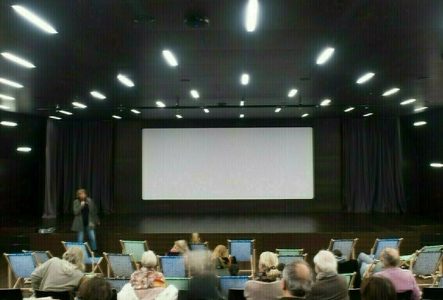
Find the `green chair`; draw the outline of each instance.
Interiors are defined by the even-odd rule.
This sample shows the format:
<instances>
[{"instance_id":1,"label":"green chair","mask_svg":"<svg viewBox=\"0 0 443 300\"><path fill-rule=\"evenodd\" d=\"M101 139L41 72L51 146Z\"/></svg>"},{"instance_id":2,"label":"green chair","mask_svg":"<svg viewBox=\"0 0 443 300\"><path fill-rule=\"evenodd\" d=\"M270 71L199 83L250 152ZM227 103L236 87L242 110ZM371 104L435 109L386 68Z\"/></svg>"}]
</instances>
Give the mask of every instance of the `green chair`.
<instances>
[{"instance_id":1,"label":"green chair","mask_svg":"<svg viewBox=\"0 0 443 300\"><path fill-rule=\"evenodd\" d=\"M122 254L131 254L134 259L136 262L140 262L142 256L144 252L148 250L148 245L146 240L140 241L124 240L120 240L120 242L122 250Z\"/></svg>"},{"instance_id":2,"label":"green chair","mask_svg":"<svg viewBox=\"0 0 443 300\"><path fill-rule=\"evenodd\" d=\"M178 289L178 290L182 290L186 291L189 290L190 278L171 277L166 277L166 282L168 286L171 285L172 285Z\"/></svg>"},{"instance_id":3,"label":"green chair","mask_svg":"<svg viewBox=\"0 0 443 300\"><path fill-rule=\"evenodd\" d=\"M304 251L304 249L302 248L279 248L275 250L278 255L290 256L292 255L295 256L302 255Z\"/></svg>"},{"instance_id":4,"label":"green chair","mask_svg":"<svg viewBox=\"0 0 443 300\"><path fill-rule=\"evenodd\" d=\"M344 273L339 275L346 277L345 278L347 283L348 289L353 289L354 287L354 283L356 275L356 272L352 272L354 273Z\"/></svg>"}]
</instances>

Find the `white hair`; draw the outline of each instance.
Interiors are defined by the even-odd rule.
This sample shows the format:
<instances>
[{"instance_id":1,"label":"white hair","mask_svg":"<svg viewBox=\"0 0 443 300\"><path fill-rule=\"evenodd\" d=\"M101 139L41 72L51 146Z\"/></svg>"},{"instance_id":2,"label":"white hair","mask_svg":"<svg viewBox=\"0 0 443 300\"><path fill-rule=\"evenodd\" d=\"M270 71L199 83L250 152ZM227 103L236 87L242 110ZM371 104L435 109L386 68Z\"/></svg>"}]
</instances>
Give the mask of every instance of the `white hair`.
<instances>
[{"instance_id":1,"label":"white hair","mask_svg":"<svg viewBox=\"0 0 443 300\"><path fill-rule=\"evenodd\" d=\"M313 260L315 265L319 272L330 273L337 273L337 261L332 252L326 250L322 250L317 253Z\"/></svg>"},{"instance_id":2,"label":"white hair","mask_svg":"<svg viewBox=\"0 0 443 300\"><path fill-rule=\"evenodd\" d=\"M142 254L141 261L142 266L146 267L147 268L154 268L157 266L158 262L156 254L153 251L149 250L147 251L146 251Z\"/></svg>"}]
</instances>

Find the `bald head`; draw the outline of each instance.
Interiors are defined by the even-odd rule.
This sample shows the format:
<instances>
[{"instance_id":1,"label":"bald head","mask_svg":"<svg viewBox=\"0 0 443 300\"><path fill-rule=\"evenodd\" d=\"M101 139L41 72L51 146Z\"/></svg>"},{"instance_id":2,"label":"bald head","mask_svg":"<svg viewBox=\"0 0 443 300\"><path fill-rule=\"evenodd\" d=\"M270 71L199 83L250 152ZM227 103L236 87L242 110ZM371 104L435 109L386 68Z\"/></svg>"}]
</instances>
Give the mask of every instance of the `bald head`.
<instances>
[{"instance_id":1,"label":"bald head","mask_svg":"<svg viewBox=\"0 0 443 300\"><path fill-rule=\"evenodd\" d=\"M380 260L381 260L385 268L394 267L396 267L400 265L400 258L398 250L393 248L385 248L382 252L380 256Z\"/></svg>"},{"instance_id":2,"label":"bald head","mask_svg":"<svg viewBox=\"0 0 443 300\"><path fill-rule=\"evenodd\" d=\"M285 296L294 296L303 297L310 292L313 282L313 278L311 269L308 264L304 261L296 261L286 265L283 271L283 275L282 286Z\"/></svg>"}]
</instances>

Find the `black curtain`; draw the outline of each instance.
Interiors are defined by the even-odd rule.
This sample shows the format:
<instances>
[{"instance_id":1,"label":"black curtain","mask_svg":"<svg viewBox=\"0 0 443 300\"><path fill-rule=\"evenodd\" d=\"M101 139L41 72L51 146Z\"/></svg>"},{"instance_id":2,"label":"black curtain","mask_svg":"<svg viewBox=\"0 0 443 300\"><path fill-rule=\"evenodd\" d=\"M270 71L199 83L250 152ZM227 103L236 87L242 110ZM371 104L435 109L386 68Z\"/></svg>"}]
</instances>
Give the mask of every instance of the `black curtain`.
<instances>
[{"instance_id":1,"label":"black curtain","mask_svg":"<svg viewBox=\"0 0 443 300\"><path fill-rule=\"evenodd\" d=\"M112 210L112 186L113 130L113 122L99 121L57 121L49 120L47 124L46 141L46 167L44 212L43 217L52 218L60 214L72 213L72 202L75 196L75 190L81 187L87 189L90 197L94 199L100 211L109 214Z\"/></svg>"},{"instance_id":2,"label":"black curtain","mask_svg":"<svg viewBox=\"0 0 443 300\"><path fill-rule=\"evenodd\" d=\"M347 119L342 122L342 132L344 184L343 188L344 204L348 212L365 213L369 212L402 213L406 211L406 203L403 184L401 164L402 158L400 127L398 119L372 119Z\"/></svg>"}]
</instances>

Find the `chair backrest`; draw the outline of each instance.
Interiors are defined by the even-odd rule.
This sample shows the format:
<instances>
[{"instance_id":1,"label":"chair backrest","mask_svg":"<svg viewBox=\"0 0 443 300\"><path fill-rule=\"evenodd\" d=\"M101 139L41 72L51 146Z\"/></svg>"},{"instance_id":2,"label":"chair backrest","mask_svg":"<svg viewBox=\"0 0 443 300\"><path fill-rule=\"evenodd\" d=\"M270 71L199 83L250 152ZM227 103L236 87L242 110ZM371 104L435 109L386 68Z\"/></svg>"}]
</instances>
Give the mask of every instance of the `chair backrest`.
<instances>
[{"instance_id":1,"label":"chair backrest","mask_svg":"<svg viewBox=\"0 0 443 300\"><path fill-rule=\"evenodd\" d=\"M103 252L105 253L103 253L108 264L115 278L116 277L129 278L136 269L135 263L133 258L132 258L131 254L109 253L108 253Z\"/></svg>"},{"instance_id":2,"label":"chair backrest","mask_svg":"<svg viewBox=\"0 0 443 300\"><path fill-rule=\"evenodd\" d=\"M410 290L406 291L400 293L397 293L397 300L409 300L411 299L412 291Z\"/></svg>"},{"instance_id":3,"label":"chair backrest","mask_svg":"<svg viewBox=\"0 0 443 300\"><path fill-rule=\"evenodd\" d=\"M20 289L12 289L0 288L0 300L22 300L23 298L22 293Z\"/></svg>"},{"instance_id":4,"label":"chair backrest","mask_svg":"<svg viewBox=\"0 0 443 300\"><path fill-rule=\"evenodd\" d=\"M371 249L371 253L374 257L375 259L379 259L380 256L382 251L386 248L390 248L399 249L403 238L397 238L381 239L377 238L375 241L373 248Z\"/></svg>"},{"instance_id":5,"label":"chair backrest","mask_svg":"<svg viewBox=\"0 0 443 300\"><path fill-rule=\"evenodd\" d=\"M114 289L118 292L122 289L125 284L129 283L129 279L117 278L105 278L106 281L110 284L112 289Z\"/></svg>"},{"instance_id":6,"label":"chair backrest","mask_svg":"<svg viewBox=\"0 0 443 300\"><path fill-rule=\"evenodd\" d=\"M427 246L423 246L422 249L419 250L422 252L430 252L439 251L443 250L443 245L429 245Z\"/></svg>"},{"instance_id":7,"label":"chair backrest","mask_svg":"<svg viewBox=\"0 0 443 300\"><path fill-rule=\"evenodd\" d=\"M424 252L418 251L412 266L412 271L415 275L419 275L423 276L435 274L437 272L441 262L443 252L441 251L436 251L430 252L432 251Z\"/></svg>"},{"instance_id":8,"label":"chair backrest","mask_svg":"<svg viewBox=\"0 0 443 300\"><path fill-rule=\"evenodd\" d=\"M355 246L358 240L358 238L354 238L356 239L331 239L328 249L329 251L338 250L342 253L343 257L344 257L349 260L353 258Z\"/></svg>"},{"instance_id":9,"label":"chair backrest","mask_svg":"<svg viewBox=\"0 0 443 300\"><path fill-rule=\"evenodd\" d=\"M166 277L178 277L182 278L186 277L186 275L185 260L183 256L160 256L160 263L163 274Z\"/></svg>"},{"instance_id":10,"label":"chair backrest","mask_svg":"<svg viewBox=\"0 0 443 300\"><path fill-rule=\"evenodd\" d=\"M360 300L361 298L360 288L359 290L358 288L356 289L351 288L348 290L349 300Z\"/></svg>"},{"instance_id":11,"label":"chair backrest","mask_svg":"<svg viewBox=\"0 0 443 300\"><path fill-rule=\"evenodd\" d=\"M33 255L35 262L36 266L44 263L48 260L53 257L52 253L49 251L38 251L26 250L22 250L23 253L30 253Z\"/></svg>"},{"instance_id":12,"label":"chair backrest","mask_svg":"<svg viewBox=\"0 0 443 300\"><path fill-rule=\"evenodd\" d=\"M16 278L30 278L31 273L33 272L36 266L34 258L31 253L11 253L9 254L5 253L4 255L6 259L11 270Z\"/></svg>"},{"instance_id":13,"label":"chair backrest","mask_svg":"<svg viewBox=\"0 0 443 300\"><path fill-rule=\"evenodd\" d=\"M171 285L175 286L178 290L189 290L190 278L169 277L168 277L166 277L166 282L168 286Z\"/></svg>"},{"instance_id":14,"label":"chair backrest","mask_svg":"<svg viewBox=\"0 0 443 300\"><path fill-rule=\"evenodd\" d=\"M343 276L344 276L347 283L348 289L350 289L354 287L354 283L356 275L356 272L352 272L354 273L345 273L339 274Z\"/></svg>"},{"instance_id":15,"label":"chair backrest","mask_svg":"<svg viewBox=\"0 0 443 300\"><path fill-rule=\"evenodd\" d=\"M68 291L57 291L59 292L51 291L43 291L35 290L35 295L37 298L48 297L52 297L53 299L64 300L69 300L74 299L72 292Z\"/></svg>"},{"instance_id":16,"label":"chair backrest","mask_svg":"<svg viewBox=\"0 0 443 300\"><path fill-rule=\"evenodd\" d=\"M190 250L194 251L199 250L208 250L208 244L206 243L190 243L189 246Z\"/></svg>"},{"instance_id":17,"label":"chair backrest","mask_svg":"<svg viewBox=\"0 0 443 300\"><path fill-rule=\"evenodd\" d=\"M302 248L278 248L277 247L276 252L278 255L295 256L303 254L304 249Z\"/></svg>"},{"instance_id":18,"label":"chair backrest","mask_svg":"<svg viewBox=\"0 0 443 300\"><path fill-rule=\"evenodd\" d=\"M443 277L440 277L438 281L438 286L439 288L443 288Z\"/></svg>"},{"instance_id":19,"label":"chair backrest","mask_svg":"<svg viewBox=\"0 0 443 300\"><path fill-rule=\"evenodd\" d=\"M443 299L443 288L428 288L424 287L422 291L422 299L433 300L439 300Z\"/></svg>"},{"instance_id":20,"label":"chair backrest","mask_svg":"<svg viewBox=\"0 0 443 300\"><path fill-rule=\"evenodd\" d=\"M220 281L220 287L223 294L223 295L227 296L228 294L230 289L244 289L247 281L249 280L249 276L221 276L219 277Z\"/></svg>"},{"instance_id":21,"label":"chair backrest","mask_svg":"<svg viewBox=\"0 0 443 300\"><path fill-rule=\"evenodd\" d=\"M253 254L254 248L255 240L228 240L228 243L229 253L231 256L235 256L238 262L250 262Z\"/></svg>"},{"instance_id":22,"label":"chair backrest","mask_svg":"<svg viewBox=\"0 0 443 300\"><path fill-rule=\"evenodd\" d=\"M140 262L142 256L144 252L148 250L148 245L146 240L140 241L124 240L120 240L123 255L124 254L131 254L136 262Z\"/></svg>"},{"instance_id":23,"label":"chair backrest","mask_svg":"<svg viewBox=\"0 0 443 300\"><path fill-rule=\"evenodd\" d=\"M92 251L89 246L87 242L69 242L63 241L60 243L62 243L65 249L66 250L67 250L72 247L78 247L82 250L85 264L88 264L89 260L90 256L91 258Z\"/></svg>"},{"instance_id":24,"label":"chair backrest","mask_svg":"<svg viewBox=\"0 0 443 300\"><path fill-rule=\"evenodd\" d=\"M300 260L306 260L307 254L299 254L297 255L278 255L278 259L279 263L286 265L292 262Z\"/></svg>"}]
</instances>

